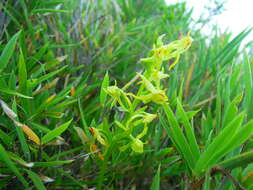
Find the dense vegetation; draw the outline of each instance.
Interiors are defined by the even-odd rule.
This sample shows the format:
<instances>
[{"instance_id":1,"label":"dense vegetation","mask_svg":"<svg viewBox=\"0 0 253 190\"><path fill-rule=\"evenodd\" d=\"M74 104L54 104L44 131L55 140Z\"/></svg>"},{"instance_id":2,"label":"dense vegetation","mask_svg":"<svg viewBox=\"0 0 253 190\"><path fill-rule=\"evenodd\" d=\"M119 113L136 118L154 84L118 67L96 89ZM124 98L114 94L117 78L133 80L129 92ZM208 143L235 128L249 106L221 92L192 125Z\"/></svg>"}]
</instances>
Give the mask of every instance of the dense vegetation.
<instances>
[{"instance_id":1,"label":"dense vegetation","mask_svg":"<svg viewBox=\"0 0 253 190\"><path fill-rule=\"evenodd\" d=\"M112 190L171 189L211 190L216 189L253 189L252 172L253 151L252 150L253 121L252 60L240 43L252 31L249 27L232 39L230 34L214 29L211 36L205 36L197 26L206 24L209 19L191 20L192 10L187 10L185 2L168 7L163 0L40 0L7 0L0 3L0 189L108 189ZM216 10L220 11L220 3ZM210 14L216 11L210 10Z\"/></svg>"}]
</instances>

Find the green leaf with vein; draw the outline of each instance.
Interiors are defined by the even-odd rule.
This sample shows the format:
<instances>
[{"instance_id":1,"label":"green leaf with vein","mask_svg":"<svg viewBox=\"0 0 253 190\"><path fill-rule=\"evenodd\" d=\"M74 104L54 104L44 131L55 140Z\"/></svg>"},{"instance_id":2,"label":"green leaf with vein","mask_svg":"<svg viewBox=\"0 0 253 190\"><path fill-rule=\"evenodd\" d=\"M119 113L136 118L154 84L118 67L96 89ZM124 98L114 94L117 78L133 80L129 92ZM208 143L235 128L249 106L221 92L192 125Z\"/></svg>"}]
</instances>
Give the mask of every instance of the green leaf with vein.
<instances>
[{"instance_id":1,"label":"green leaf with vein","mask_svg":"<svg viewBox=\"0 0 253 190\"><path fill-rule=\"evenodd\" d=\"M48 143L49 142L63 133L68 127L72 121L72 120L69 121L56 128L49 132L44 136L42 138L41 143L44 144Z\"/></svg>"},{"instance_id":2,"label":"green leaf with vein","mask_svg":"<svg viewBox=\"0 0 253 190\"><path fill-rule=\"evenodd\" d=\"M7 65L13 54L15 49L16 43L18 39L21 32L22 31L20 31L16 33L10 40L5 47L0 57L0 71L4 69Z\"/></svg>"},{"instance_id":3,"label":"green leaf with vein","mask_svg":"<svg viewBox=\"0 0 253 190\"><path fill-rule=\"evenodd\" d=\"M109 76L107 71L102 82L100 94L100 102L103 106L106 100L107 94L104 89L106 89L109 85Z\"/></svg>"}]
</instances>

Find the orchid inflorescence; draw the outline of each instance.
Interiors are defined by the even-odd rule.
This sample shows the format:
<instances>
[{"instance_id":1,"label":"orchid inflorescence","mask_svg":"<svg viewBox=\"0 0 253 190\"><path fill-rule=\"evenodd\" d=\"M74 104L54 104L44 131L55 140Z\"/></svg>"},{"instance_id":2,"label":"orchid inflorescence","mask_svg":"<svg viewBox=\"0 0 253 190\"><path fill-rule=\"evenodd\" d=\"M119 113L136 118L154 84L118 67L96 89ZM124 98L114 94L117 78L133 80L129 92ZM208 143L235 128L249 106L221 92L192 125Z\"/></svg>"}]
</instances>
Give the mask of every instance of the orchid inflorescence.
<instances>
[{"instance_id":1,"label":"orchid inflorescence","mask_svg":"<svg viewBox=\"0 0 253 190\"><path fill-rule=\"evenodd\" d=\"M193 39L188 35L178 40L172 42L168 44L163 44L163 39L164 35L159 37L151 52L152 55L149 57L141 59L141 61L144 65L144 70L143 74L137 72L135 77L140 79L139 86L136 95L132 92L126 92L126 88L119 88L116 83L103 89L107 95L111 96L110 107L116 106L120 112L124 113L124 118L119 121L115 119L116 126L122 129L125 135L116 135L117 141L120 142L119 137L128 139L128 143L120 147L120 151L124 151L130 148L135 152L142 153L144 143L141 139L147 134L148 128L148 124L154 120L157 116L157 114L149 113L145 111L148 107L148 103L152 102L159 105L168 103L168 98L164 89L161 84L161 80L165 78L169 77L169 75L164 73L163 62L173 59L173 63L169 66L169 70L175 67L178 62L180 55L184 52L190 47ZM133 135L133 128L142 126L142 131L137 135ZM96 139L103 145L105 145L106 139L105 141L101 135L96 134ZM133 84L137 80L132 80L128 86L128 87Z\"/></svg>"}]
</instances>

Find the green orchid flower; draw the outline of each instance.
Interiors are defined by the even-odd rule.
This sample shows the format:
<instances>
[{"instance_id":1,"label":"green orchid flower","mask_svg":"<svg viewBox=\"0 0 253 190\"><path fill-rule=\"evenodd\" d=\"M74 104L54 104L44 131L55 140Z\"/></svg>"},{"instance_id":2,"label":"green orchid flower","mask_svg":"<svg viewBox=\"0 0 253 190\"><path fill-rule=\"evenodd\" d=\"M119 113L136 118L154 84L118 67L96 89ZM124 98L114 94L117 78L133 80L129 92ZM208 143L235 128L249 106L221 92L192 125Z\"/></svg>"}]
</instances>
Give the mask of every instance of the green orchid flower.
<instances>
[{"instance_id":1,"label":"green orchid flower","mask_svg":"<svg viewBox=\"0 0 253 190\"><path fill-rule=\"evenodd\" d=\"M160 70L162 71L154 70L153 70L151 74L149 79L150 81L154 81L157 88L160 88L160 83L161 79L168 78L169 76L169 75L164 73L164 69Z\"/></svg>"},{"instance_id":2,"label":"green orchid flower","mask_svg":"<svg viewBox=\"0 0 253 190\"><path fill-rule=\"evenodd\" d=\"M127 128L129 128L131 126L133 127L142 123L146 124L152 122L157 116L156 114L152 114L145 112L141 112L143 113L139 113L132 116L126 123Z\"/></svg>"},{"instance_id":3,"label":"green orchid flower","mask_svg":"<svg viewBox=\"0 0 253 190\"><path fill-rule=\"evenodd\" d=\"M147 91L148 89L149 93L150 94L137 96L131 93L127 93L127 95L133 96L133 97L142 101L146 104L147 103L152 101L153 102L157 104L163 104L163 103L168 101L168 98L163 90L157 89L154 86L148 79L139 73L136 74L141 78L144 85Z\"/></svg>"},{"instance_id":4,"label":"green orchid flower","mask_svg":"<svg viewBox=\"0 0 253 190\"><path fill-rule=\"evenodd\" d=\"M131 141L125 145L120 147L120 151L124 151L128 149L129 148L131 148L134 152L139 153L143 153L143 147L145 143L144 143L139 139L146 135L147 131L147 125L144 125L144 129L143 130L136 138L131 135L129 137Z\"/></svg>"},{"instance_id":5,"label":"green orchid flower","mask_svg":"<svg viewBox=\"0 0 253 190\"><path fill-rule=\"evenodd\" d=\"M168 98L161 84L160 85L162 79L169 77L169 75L164 73L164 67L162 66L163 62L173 59L173 63L169 67L169 71L179 62L180 55L190 47L193 40L188 33L187 36L167 44L162 43L164 35L159 37L151 52L151 56L141 60L145 68L143 75L139 73L121 89L116 86L116 81L114 86L103 87L103 89L112 99L111 106L118 106L118 111L128 112L120 116L118 121L116 118L113 123L122 130L114 130L118 133L112 135L112 141L119 145L119 150L124 151L131 148L133 152L139 153L143 153L144 146L145 142L141 139L147 134L148 128L148 124L154 120L157 116L157 114L147 113L146 110L150 105L140 106L140 101L146 104L150 102L153 102L157 104L163 104L168 102ZM94 138L103 145L109 147L108 143L109 143L108 139L102 131L94 129L93 134ZM139 78L141 85L139 88L137 94L126 92L129 87L135 83ZM135 127L140 127L141 131ZM131 99L128 97L131 96Z\"/></svg>"},{"instance_id":6,"label":"green orchid flower","mask_svg":"<svg viewBox=\"0 0 253 190\"><path fill-rule=\"evenodd\" d=\"M131 143L132 144L130 144L133 151L139 153L143 153L143 143L140 139L136 138L134 138Z\"/></svg>"},{"instance_id":7,"label":"green orchid flower","mask_svg":"<svg viewBox=\"0 0 253 190\"><path fill-rule=\"evenodd\" d=\"M128 111L132 105L131 101L129 99L124 91L116 86L115 84L114 86L110 86L104 89L107 94L112 97L112 100L111 107L116 106L116 105L118 102L122 111L128 112Z\"/></svg>"},{"instance_id":8,"label":"green orchid flower","mask_svg":"<svg viewBox=\"0 0 253 190\"><path fill-rule=\"evenodd\" d=\"M118 121L115 121L116 125L125 131L125 134L120 137L121 138L126 138L130 139L130 142L123 146L121 146L120 150L123 151L128 150L126 149L130 148L135 152L142 153L143 151L143 145L144 143L140 139L146 135L148 130L148 126L147 124L154 120L157 116L156 114L152 114L145 112L138 113L138 111L137 110L137 114L133 115L127 122L126 125L124 125ZM132 134L131 135L133 127L143 123L144 124L142 132L140 133L135 137L134 138Z\"/></svg>"},{"instance_id":9,"label":"green orchid flower","mask_svg":"<svg viewBox=\"0 0 253 190\"><path fill-rule=\"evenodd\" d=\"M161 69L161 64L162 66L163 61L167 61L173 58L175 58L175 61L169 66L169 70L171 70L178 62L180 55L188 49L191 45L193 40L190 36L190 33L188 33L188 35L179 40L174 41L166 45L163 44L162 40L164 36L165 35L160 36L157 41L157 45L154 46L152 50L153 53L151 57L141 59L141 61L145 62L146 63L146 67L148 71L149 72L154 69L159 70Z\"/></svg>"},{"instance_id":10,"label":"green orchid flower","mask_svg":"<svg viewBox=\"0 0 253 190\"><path fill-rule=\"evenodd\" d=\"M147 124L145 124L142 132L135 138L132 137L131 140L132 140L130 144L131 148L134 152L141 153L143 153L143 146L144 144L140 139L147 134L148 129Z\"/></svg>"}]
</instances>

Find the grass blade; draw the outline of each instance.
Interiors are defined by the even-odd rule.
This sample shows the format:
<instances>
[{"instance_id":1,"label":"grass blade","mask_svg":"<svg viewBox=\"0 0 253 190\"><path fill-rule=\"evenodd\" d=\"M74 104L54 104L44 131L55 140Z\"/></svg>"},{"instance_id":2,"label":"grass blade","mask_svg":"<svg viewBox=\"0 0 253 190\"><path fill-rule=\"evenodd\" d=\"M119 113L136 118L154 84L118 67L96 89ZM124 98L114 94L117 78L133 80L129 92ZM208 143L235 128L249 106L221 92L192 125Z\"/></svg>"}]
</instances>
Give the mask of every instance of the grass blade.
<instances>
[{"instance_id":1,"label":"grass blade","mask_svg":"<svg viewBox=\"0 0 253 190\"><path fill-rule=\"evenodd\" d=\"M197 159L193 154L191 151L190 147L181 129L180 128L176 118L169 106L168 104L163 104L163 108L166 114L168 122L169 122L171 130L171 133L174 134L170 137L174 138L173 140L179 147L183 157L187 162L189 165L189 167L193 169L196 163Z\"/></svg>"},{"instance_id":2,"label":"grass blade","mask_svg":"<svg viewBox=\"0 0 253 190\"><path fill-rule=\"evenodd\" d=\"M244 143L253 133L253 121L251 121L249 122L243 126L241 128L237 133L236 135L232 137L230 141L222 150L218 151L215 153L210 161L210 163L214 163L219 159L221 158L226 154L230 152L237 147Z\"/></svg>"},{"instance_id":3,"label":"grass blade","mask_svg":"<svg viewBox=\"0 0 253 190\"><path fill-rule=\"evenodd\" d=\"M0 88L0 92L8 94L13 95L24 98L31 99L34 97L27 96L15 91L7 89Z\"/></svg>"},{"instance_id":4,"label":"grass blade","mask_svg":"<svg viewBox=\"0 0 253 190\"><path fill-rule=\"evenodd\" d=\"M65 164L69 164L73 162L73 160L62 160L64 161L59 160L58 161L54 161L40 162L34 162L34 167L52 167L61 165Z\"/></svg>"},{"instance_id":5,"label":"grass blade","mask_svg":"<svg viewBox=\"0 0 253 190\"><path fill-rule=\"evenodd\" d=\"M253 86L252 81L252 77L251 64L248 57L246 53L244 53L244 58L243 63L244 67L244 75L245 91L245 103L244 101L245 108L247 111L249 119L251 119L253 118L252 107L252 88Z\"/></svg>"},{"instance_id":6,"label":"grass blade","mask_svg":"<svg viewBox=\"0 0 253 190\"><path fill-rule=\"evenodd\" d=\"M156 174L154 178L151 186L151 190L160 190L160 166L159 166Z\"/></svg>"},{"instance_id":7,"label":"grass blade","mask_svg":"<svg viewBox=\"0 0 253 190\"><path fill-rule=\"evenodd\" d=\"M202 172L206 169L212 164L213 164L213 158L215 153L223 150L230 143L232 138L236 133L242 122L245 115L244 113L241 113L233 120L229 123L229 125L224 128L218 136L214 138L212 143L208 146L206 150L200 157L196 165L195 172L196 170L197 174L201 173ZM225 140L226 138L226 142Z\"/></svg>"},{"instance_id":8,"label":"grass blade","mask_svg":"<svg viewBox=\"0 0 253 190\"><path fill-rule=\"evenodd\" d=\"M2 145L1 143L0 145L0 158L6 165L18 178L26 188L28 188L28 184L25 179L21 174L14 164L9 157L7 152L5 150L3 146Z\"/></svg>"},{"instance_id":9,"label":"grass blade","mask_svg":"<svg viewBox=\"0 0 253 190\"><path fill-rule=\"evenodd\" d=\"M238 167L244 166L248 164L253 162L253 151L249 151L251 152L247 152L234 157L226 160L219 163L217 164L220 166L221 166L226 169L231 169L231 170Z\"/></svg>"},{"instance_id":10,"label":"grass blade","mask_svg":"<svg viewBox=\"0 0 253 190\"><path fill-rule=\"evenodd\" d=\"M106 72L106 76L105 74L104 78L102 82L100 94L100 102L103 106L106 100L107 94L104 89L108 87L109 85L109 79L108 72Z\"/></svg>"},{"instance_id":11,"label":"grass blade","mask_svg":"<svg viewBox=\"0 0 253 190\"><path fill-rule=\"evenodd\" d=\"M182 120L184 128L186 132L186 136L187 138L192 152L197 159L199 158L200 154L199 148L197 143L196 138L194 133L193 128L190 123L181 103L178 98L177 100L177 107L178 113L180 116Z\"/></svg>"},{"instance_id":12,"label":"grass blade","mask_svg":"<svg viewBox=\"0 0 253 190\"><path fill-rule=\"evenodd\" d=\"M49 132L44 136L42 138L41 143L44 144L45 144L52 140L64 132L68 127L72 121L72 120L69 121L56 128Z\"/></svg>"},{"instance_id":13,"label":"grass blade","mask_svg":"<svg viewBox=\"0 0 253 190\"><path fill-rule=\"evenodd\" d=\"M38 190L46 190L46 188L40 178L37 174L29 170L26 170L29 176L32 180L34 184Z\"/></svg>"},{"instance_id":14,"label":"grass blade","mask_svg":"<svg viewBox=\"0 0 253 190\"><path fill-rule=\"evenodd\" d=\"M16 44L17 41L21 32L22 31L20 31L16 33L10 40L5 47L0 57L0 70L3 70L7 65L14 52Z\"/></svg>"}]
</instances>

